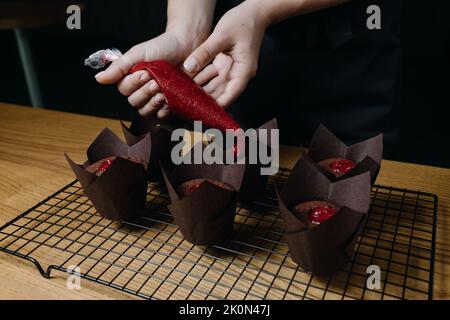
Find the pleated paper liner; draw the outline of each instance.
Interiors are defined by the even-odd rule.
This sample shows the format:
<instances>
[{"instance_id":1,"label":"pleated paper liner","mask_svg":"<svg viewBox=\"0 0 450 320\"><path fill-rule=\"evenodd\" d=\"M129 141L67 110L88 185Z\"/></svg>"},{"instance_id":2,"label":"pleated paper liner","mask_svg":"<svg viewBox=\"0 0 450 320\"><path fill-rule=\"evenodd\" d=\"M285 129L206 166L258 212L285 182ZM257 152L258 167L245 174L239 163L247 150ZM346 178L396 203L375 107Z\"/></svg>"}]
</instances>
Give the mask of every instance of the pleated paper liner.
<instances>
[{"instance_id":1,"label":"pleated paper liner","mask_svg":"<svg viewBox=\"0 0 450 320\"><path fill-rule=\"evenodd\" d=\"M361 222L369 210L371 185L369 172L364 173L347 179L335 182L331 181L309 161L301 158L295 166L281 192L277 192L281 215L285 231L284 238L288 245L292 259L305 270L317 275L329 275L346 265L351 260L358 235L359 235ZM325 201L338 205L339 209L332 217L318 225L313 225L305 216L294 213L291 209L299 203L316 200Z\"/></svg>"},{"instance_id":2,"label":"pleated paper liner","mask_svg":"<svg viewBox=\"0 0 450 320\"><path fill-rule=\"evenodd\" d=\"M337 181L369 171L371 176L372 183L374 183L378 175L383 155L383 135L381 134L374 137L349 146L344 143L322 124L320 124L312 138L307 152L303 151L316 163L326 159L339 158L350 160L356 163L356 167L345 174L337 178L332 174L319 167L330 179Z\"/></svg>"},{"instance_id":3,"label":"pleated paper liner","mask_svg":"<svg viewBox=\"0 0 450 320\"><path fill-rule=\"evenodd\" d=\"M179 227L185 239L193 244L200 245L208 245L219 244L227 241L232 234L237 200L237 194L241 187L245 166L235 164L229 165L211 164L213 165L200 164L182 164L176 167L174 171L169 172L162 168L167 190L170 197L171 202L168 208L174 218L175 222ZM229 190L218 186L207 181L204 182L194 191L183 197L178 193L179 187L183 182L190 181L197 179L208 179L218 181L231 186L234 190Z\"/></svg>"},{"instance_id":4,"label":"pleated paper liner","mask_svg":"<svg viewBox=\"0 0 450 320\"><path fill-rule=\"evenodd\" d=\"M248 152L249 150L248 143L246 143L246 164L245 172L241 189L239 193L239 200L244 202L249 203L259 198L265 197L265 192L268 179L269 176L265 175L261 175L261 168L265 167L261 162L259 157L257 157L257 162L253 164L248 163L250 158ZM256 129L256 141L252 141L252 143L258 143L258 147L265 148L270 151L272 151L271 140L271 130L278 129L277 120L274 118ZM259 143L261 140L261 134L266 130L267 132L267 140L265 141L259 147Z\"/></svg>"},{"instance_id":5,"label":"pleated paper liner","mask_svg":"<svg viewBox=\"0 0 450 320\"><path fill-rule=\"evenodd\" d=\"M143 211L145 206L146 194L147 189L146 168L142 163L149 163L151 145L149 134L145 135L139 142L130 147L119 138L110 130L106 128L100 133L87 150L87 156L88 160L82 165L76 164L65 154L67 160L72 169L83 188L85 193L101 216L110 220L125 220ZM113 156L117 156L104 173L98 176L85 170L90 165L104 159ZM121 156L137 158L141 163L138 163L121 157Z\"/></svg>"},{"instance_id":6,"label":"pleated paper liner","mask_svg":"<svg viewBox=\"0 0 450 320\"><path fill-rule=\"evenodd\" d=\"M127 144L131 146L138 142L148 133L150 133L151 147L151 157L149 162L148 179L153 182L162 181L162 175L159 163L162 163L165 168L174 168L171 159L171 152L176 143L176 142L171 141L171 133L177 128L177 124L178 123L166 120L161 120L154 116L144 117L138 115L133 120L129 128L121 121L122 130Z\"/></svg>"}]
</instances>

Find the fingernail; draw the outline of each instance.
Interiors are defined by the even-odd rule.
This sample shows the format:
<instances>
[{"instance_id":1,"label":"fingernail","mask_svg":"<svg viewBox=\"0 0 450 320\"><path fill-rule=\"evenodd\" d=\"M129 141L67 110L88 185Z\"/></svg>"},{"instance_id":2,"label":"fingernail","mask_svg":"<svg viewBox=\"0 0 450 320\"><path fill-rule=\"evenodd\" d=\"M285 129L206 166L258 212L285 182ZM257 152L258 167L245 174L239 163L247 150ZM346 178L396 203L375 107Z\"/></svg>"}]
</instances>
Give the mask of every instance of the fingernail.
<instances>
[{"instance_id":1,"label":"fingernail","mask_svg":"<svg viewBox=\"0 0 450 320\"><path fill-rule=\"evenodd\" d=\"M149 80L150 79L148 73L146 72L144 73L140 76L140 81L144 82Z\"/></svg>"},{"instance_id":2,"label":"fingernail","mask_svg":"<svg viewBox=\"0 0 450 320\"><path fill-rule=\"evenodd\" d=\"M147 111L142 108L138 110L138 113L142 116L146 116L147 115Z\"/></svg>"},{"instance_id":3,"label":"fingernail","mask_svg":"<svg viewBox=\"0 0 450 320\"><path fill-rule=\"evenodd\" d=\"M163 94L159 93L158 95L157 93L157 97L156 100L157 98L157 103L159 104L165 102L165 98Z\"/></svg>"},{"instance_id":4,"label":"fingernail","mask_svg":"<svg viewBox=\"0 0 450 320\"><path fill-rule=\"evenodd\" d=\"M161 119L166 117L169 113L169 107L170 106L166 105L164 106L158 111L157 116L158 118L162 118Z\"/></svg>"},{"instance_id":5,"label":"fingernail","mask_svg":"<svg viewBox=\"0 0 450 320\"><path fill-rule=\"evenodd\" d=\"M195 72L198 68L198 63L196 59L192 57L186 60L183 66L189 72Z\"/></svg>"},{"instance_id":6,"label":"fingernail","mask_svg":"<svg viewBox=\"0 0 450 320\"><path fill-rule=\"evenodd\" d=\"M149 88L151 91L155 91L158 90L158 86L156 82L157 81L152 80L149 84Z\"/></svg>"},{"instance_id":7,"label":"fingernail","mask_svg":"<svg viewBox=\"0 0 450 320\"><path fill-rule=\"evenodd\" d=\"M100 78L100 76L101 78L104 73L104 71L100 71L102 72L97 73L95 76L96 79Z\"/></svg>"}]
</instances>

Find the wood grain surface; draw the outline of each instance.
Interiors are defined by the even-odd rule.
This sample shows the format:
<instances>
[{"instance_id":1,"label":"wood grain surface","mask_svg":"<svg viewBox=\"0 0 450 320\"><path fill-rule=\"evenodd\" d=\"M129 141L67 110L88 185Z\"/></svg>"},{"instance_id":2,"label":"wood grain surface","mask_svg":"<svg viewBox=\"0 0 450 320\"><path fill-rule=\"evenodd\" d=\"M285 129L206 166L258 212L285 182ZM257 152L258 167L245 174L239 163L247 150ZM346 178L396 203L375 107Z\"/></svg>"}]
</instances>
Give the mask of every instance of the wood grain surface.
<instances>
[{"instance_id":1,"label":"wood grain surface","mask_svg":"<svg viewBox=\"0 0 450 320\"><path fill-rule=\"evenodd\" d=\"M85 149L101 129L108 127L117 133L121 132L119 123L113 120L26 107L0 103L0 224L2 225L72 181L74 177L63 156L67 151L74 160L80 162L85 159ZM424 191L437 194L439 198L434 283L434 299L450 299L450 252L448 243L450 242L450 170L446 169L384 160L377 184ZM33 266L28 263L0 252L0 299L119 299L135 297L89 281L84 281L82 290L67 290L65 275L58 273L50 280L43 279ZM298 157L299 150L292 147L282 147L281 158L281 165L290 167Z\"/></svg>"}]
</instances>

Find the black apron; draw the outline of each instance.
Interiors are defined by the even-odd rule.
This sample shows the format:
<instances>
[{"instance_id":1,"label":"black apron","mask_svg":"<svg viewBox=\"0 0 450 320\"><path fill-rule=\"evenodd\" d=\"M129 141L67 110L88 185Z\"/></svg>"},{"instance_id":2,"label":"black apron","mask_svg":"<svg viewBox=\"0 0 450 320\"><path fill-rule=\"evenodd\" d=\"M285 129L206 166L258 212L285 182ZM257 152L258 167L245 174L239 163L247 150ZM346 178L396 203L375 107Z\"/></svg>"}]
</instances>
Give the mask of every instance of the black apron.
<instances>
[{"instance_id":1,"label":"black apron","mask_svg":"<svg viewBox=\"0 0 450 320\"><path fill-rule=\"evenodd\" d=\"M384 132L386 155L394 148L399 126L396 114L399 106L400 45L399 24L401 7L399 0L369 1L360 0L351 2L315 13L289 19L269 29L266 34L261 52L258 73L230 111L247 127L254 127L275 116L279 119L281 142L293 145L307 144L319 123L323 123L348 144L372 137ZM368 5L377 4L381 9L382 30L369 30L365 24L369 16L366 12Z\"/></svg>"}]
</instances>

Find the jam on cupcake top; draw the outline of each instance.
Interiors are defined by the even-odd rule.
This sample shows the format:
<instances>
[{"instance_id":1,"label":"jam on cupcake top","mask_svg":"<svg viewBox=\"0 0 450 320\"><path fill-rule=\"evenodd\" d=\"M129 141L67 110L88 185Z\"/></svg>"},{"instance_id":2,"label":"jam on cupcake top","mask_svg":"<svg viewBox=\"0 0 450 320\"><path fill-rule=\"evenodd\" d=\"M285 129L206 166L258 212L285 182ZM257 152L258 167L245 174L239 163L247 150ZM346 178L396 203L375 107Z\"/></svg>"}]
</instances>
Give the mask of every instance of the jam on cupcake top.
<instances>
[{"instance_id":1,"label":"jam on cupcake top","mask_svg":"<svg viewBox=\"0 0 450 320\"><path fill-rule=\"evenodd\" d=\"M115 160L111 159L105 159L107 160L102 160L98 168L98 172L103 173L108 169L113 162Z\"/></svg>"},{"instance_id":2,"label":"jam on cupcake top","mask_svg":"<svg viewBox=\"0 0 450 320\"><path fill-rule=\"evenodd\" d=\"M319 162L318 161L318 165L328 172L332 173L336 178L340 177L352 170L356 167L356 163L353 161L348 159L338 158L329 158L331 159L326 159Z\"/></svg>"},{"instance_id":3,"label":"jam on cupcake top","mask_svg":"<svg viewBox=\"0 0 450 320\"><path fill-rule=\"evenodd\" d=\"M315 201L311 201L303 202L297 205L293 208L293 212L297 214L305 215L308 220L314 225L319 225L330 218L335 215L339 208L338 206L329 202L325 201L313 200Z\"/></svg>"},{"instance_id":4,"label":"jam on cupcake top","mask_svg":"<svg viewBox=\"0 0 450 320\"><path fill-rule=\"evenodd\" d=\"M183 197L184 197L192 193L198 189L201 185L207 181L212 184L221 188L224 189L232 191L236 191L232 186L226 183L217 180L209 179L192 179L194 180L189 180L184 182L179 185L178 189L178 193Z\"/></svg>"},{"instance_id":5,"label":"jam on cupcake top","mask_svg":"<svg viewBox=\"0 0 450 320\"><path fill-rule=\"evenodd\" d=\"M98 161L93 164L92 164L86 168L87 171L97 176L101 176L103 173L107 171L117 157L118 156L112 156ZM146 161L130 156L120 156L120 157L136 163L142 164L146 170L148 164Z\"/></svg>"}]
</instances>

